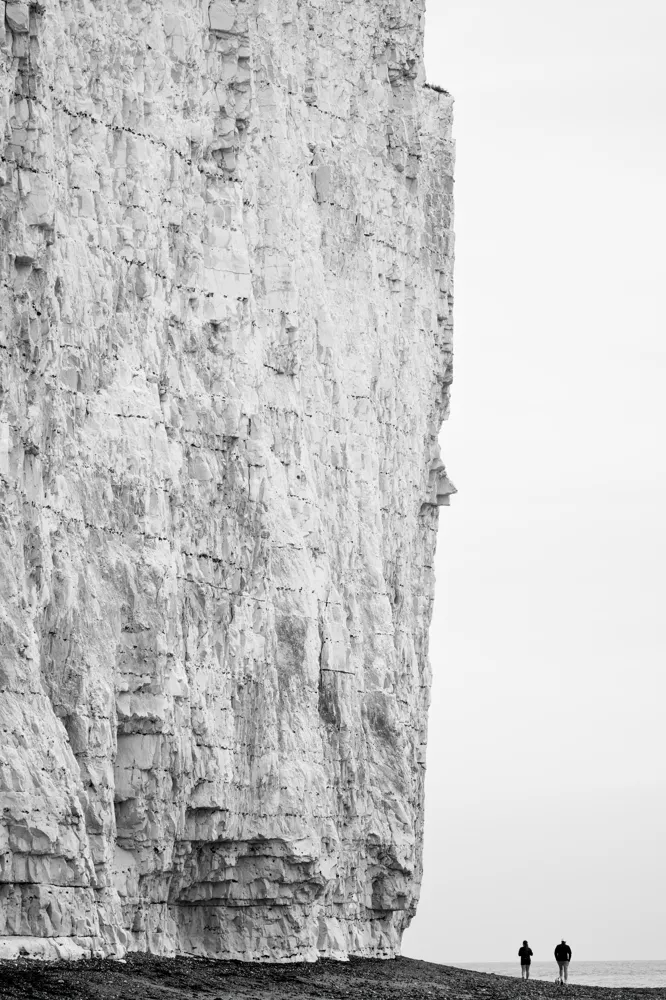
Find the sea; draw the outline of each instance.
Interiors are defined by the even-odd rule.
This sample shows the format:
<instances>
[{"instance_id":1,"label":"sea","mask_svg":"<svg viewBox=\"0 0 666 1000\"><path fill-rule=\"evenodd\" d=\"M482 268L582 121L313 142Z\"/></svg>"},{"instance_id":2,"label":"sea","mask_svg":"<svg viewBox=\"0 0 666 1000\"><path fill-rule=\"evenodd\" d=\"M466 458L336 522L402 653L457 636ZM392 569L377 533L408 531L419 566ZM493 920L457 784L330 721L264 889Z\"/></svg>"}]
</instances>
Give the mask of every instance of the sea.
<instances>
[{"instance_id":1,"label":"sea","mask_svg":"<svg viewBox=\"0 0 666 1000\"><path fill-rule=\"evenodd\" d=\"M666 987L666 960L651 961L581 961L572 960L569 969L569 982L573 984L609 987ZM520 965L516 962L499 962L497 963L469 963L462 965L455 962L455 967L499 975L521 977ZM553 981L557 978L557 966L554 960L549 962L533 961L530 970L530 978Z\"/></svg>"}]
</instances>

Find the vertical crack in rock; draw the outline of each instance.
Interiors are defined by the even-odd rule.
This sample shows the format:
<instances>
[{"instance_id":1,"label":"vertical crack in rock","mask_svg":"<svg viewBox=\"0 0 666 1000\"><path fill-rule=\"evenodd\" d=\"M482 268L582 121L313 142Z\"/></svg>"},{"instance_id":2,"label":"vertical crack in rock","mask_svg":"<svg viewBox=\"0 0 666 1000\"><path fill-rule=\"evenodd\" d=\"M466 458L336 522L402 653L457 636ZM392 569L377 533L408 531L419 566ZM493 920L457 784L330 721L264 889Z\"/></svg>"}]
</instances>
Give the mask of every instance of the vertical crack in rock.
<instances>
[{"instance_id":1,"label":"vertical crack in rock","mask_svg":"<svg viewBox=\"0 0 666 1000\"><path fill-rule=\"evenodd\" d=\"M436 444L451 384L452 184L451 98L425 84L422 54L423 0L166 0L158 5L106 0L8 0L0 34L0 956L122 954L127 948L259 960L395 955L419 896L429 670L427 648L438 510L452 491Z\"/></svg>"}]
</instances>

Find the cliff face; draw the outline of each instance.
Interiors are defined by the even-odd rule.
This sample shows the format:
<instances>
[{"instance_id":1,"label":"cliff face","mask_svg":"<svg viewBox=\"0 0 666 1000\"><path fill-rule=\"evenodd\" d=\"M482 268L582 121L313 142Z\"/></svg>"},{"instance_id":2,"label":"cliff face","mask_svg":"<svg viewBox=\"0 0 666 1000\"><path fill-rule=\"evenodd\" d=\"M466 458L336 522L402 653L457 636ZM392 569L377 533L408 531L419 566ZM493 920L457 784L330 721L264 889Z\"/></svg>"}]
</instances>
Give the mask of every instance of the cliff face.
<instances>
[{"instance_id":1,"label":"cliff face","mask_svg":"<svg viewBox=\"0 0 666 1000\"><path fill-rule=\"evenodd\" d=\"M20 0L6 3L0 50L0 955L121 953L128 948L249 959L395 954L418 897L429 670L427 656L438 507L452 492L436 448L450 380L452 146L449 97L423 86L423 0Z\"/></svg>"}]
</instances>

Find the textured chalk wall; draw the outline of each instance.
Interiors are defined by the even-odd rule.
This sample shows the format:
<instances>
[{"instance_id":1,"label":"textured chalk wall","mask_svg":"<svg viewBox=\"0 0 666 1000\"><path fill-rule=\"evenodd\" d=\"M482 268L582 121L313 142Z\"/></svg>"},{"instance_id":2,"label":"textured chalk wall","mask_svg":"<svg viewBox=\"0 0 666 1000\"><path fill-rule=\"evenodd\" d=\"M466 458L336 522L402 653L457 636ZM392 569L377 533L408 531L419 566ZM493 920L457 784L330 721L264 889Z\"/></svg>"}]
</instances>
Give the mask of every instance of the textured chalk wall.
<instances>
[{"instance_id":1,"label":"textured chalk wall","mask_svg":"<svg viewBox=\"0 0 666 1000\"><path fill-rule=\"evenodd\" d=\"M35 0L5 3L0 48L0 955L122 953L126 948L254 959L394 954L418 900L429 674L427 654L438 509L452 491L436 446L451 377L451 99L425 86L422 56L424 0Z\"/></svg>"}]
</instances>

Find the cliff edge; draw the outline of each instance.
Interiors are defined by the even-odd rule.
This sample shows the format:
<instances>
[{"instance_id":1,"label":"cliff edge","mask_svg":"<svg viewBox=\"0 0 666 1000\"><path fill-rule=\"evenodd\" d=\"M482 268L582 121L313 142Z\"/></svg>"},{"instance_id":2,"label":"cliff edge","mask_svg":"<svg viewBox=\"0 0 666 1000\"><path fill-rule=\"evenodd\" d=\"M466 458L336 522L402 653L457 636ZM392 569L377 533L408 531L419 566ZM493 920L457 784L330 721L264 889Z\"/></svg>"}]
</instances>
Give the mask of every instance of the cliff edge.
<instances>
[{"instance_id":1,"label":"cliff edge","mask_svg":"<svg viewBox=\"0 0 666 1000\"><path fill-rule=\"evenodd\" d=\"M422 55L424 0L8 0L0 30L0 934L0 957L123 954L127 949L256 960L395 955L419 894L429 673L427 651L438 509L452 491L436 446L451 377L452 175L451 98L425 85Z\"/></svg>"}]
</instances>

